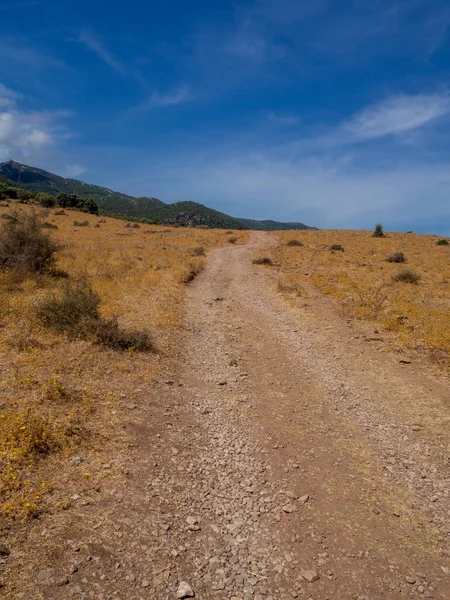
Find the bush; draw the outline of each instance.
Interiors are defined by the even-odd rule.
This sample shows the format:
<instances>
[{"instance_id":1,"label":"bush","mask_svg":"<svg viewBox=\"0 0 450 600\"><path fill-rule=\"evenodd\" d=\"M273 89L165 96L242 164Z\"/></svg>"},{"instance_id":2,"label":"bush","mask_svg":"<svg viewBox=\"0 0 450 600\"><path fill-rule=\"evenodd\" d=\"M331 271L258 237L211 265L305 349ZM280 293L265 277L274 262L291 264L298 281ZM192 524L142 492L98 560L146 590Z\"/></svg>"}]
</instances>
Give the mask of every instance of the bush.
<instances>
[{"instance_id":1,"label":"bush","mask_svg":"<svg viewBox=\"0 0 450 600\"><path fill-rule=\"evenodd\" d=\"M252 263L258 265L267 265L272 266L273 264L273 262L271 258L267 257L262 257L253 260Z\"/></svg>"},{"instance_id":2,"label":"bush","mask_svg":"<svg viewBox=\"0 0 450 600\"><path fill-rule=\"evenodd\" d=\"M416 284L420 281L421 277L420 275L416 273L409 269L405 269L392 276L394 281L412 284Z\"/></svg>"},{"instance_id":3,"label":"bush","mask_svg":"<svg viewBox=\"0 0 450 600\"><path fill-rule=\"evenodd\" d=\"M90 282L84 279L74 282L67 281L62 284L58 294L52 293L37 306L37 315L42 323L56 332L65 333L71 337L85 339L91 339L99 344L110 348L124 350L148 351L155 349L146 330L122 330L119 326L116 319L102 319L99 313L100 298L96 292L92 290Z\"/></svg>"},{"instance_id":4,"label":"bush","mask_svg":"<svg viewBox=\"0 0 450 600\"><path fill-rule=\"evenodd\" d=\"M228 240L228 242L232 244L236 243L237 239L237 237L230 237Z\"/></svg>"},{"instance_id":5,"label":"bush","mask_svg":"<svg viewBox=\"0 0 450 600\"><path fill-rule=\"evenodd\" d=\"M441 246L449 246L449 241L447 239L443 238L444 239L439 239L436 243Z\"/></svg>"},{"instance_id":6,"label":"bush","mask_svg":"<svg viewBox=\"0 0 450 600\"><path fill-rule=\"evenodd\" d=\"M131 227L134 229L140 228L140 224L138 223L133 223Z\"/></svg>"},{"instance_id":7,"label":"bush","mask_svg":"<svg viewBox=\"0 0 450 600\"><path fill-rule=\"evenodd\" d=\"M147 351L154 350L154 347L147 332L143 330L122 330L115 319L104 320L100 319L96 325L96 342L101 345L110 348L120 350L124 350Z\"/></svg>"},{"instance_id":8,"label":"bush","mask_svg":"<svg viewBox=\"0 0 450 600\"><path fill-rule=\"evenodd\" d=\"M286 244L286 246L291 247L300 247L305 245L300 241L296 239L290 239Z\"/></svg>"},{"instance_id":9,"label":"bush","mask_svg":"<svg viewBox=\"0 0 450 600\"><path fill-rule=\"evenodd\" d=\"M330 248L330 250L335 251L344 251L344 247L341 245L337 244L333 244Z\"/></svg>"},{"instance_id":10,"label":"bush","mask_svg":"<svg viewBox=\"0 0 450 600\"><path fill-rule=\"evenodd\" d=\"M202 247L195 247L189 250L189 254L192 256L204 256L205 254L204 248Z\"/></svg>"},{"instance_id":11,"label":"bush","mask_svg":"<svg viewBox=\"0 0 450 600\"><path fill-rule=\"evenodd\" d=\"M383 226L380 224L376 224L376 225L373 232L372 237L385 237L385 235L383 230Z\"/></svg>"},{"instance_id":12,"label":"bush","mask_svg":"<svg viewBox=\"0 0 450 600\"><path fill-rule=\"evenodd\" d=\"M92 322L100 319L98 310L100 302L99 296L93 291L89 282L85 279L74 282L67 281L63 283L58 294L52 293L37 306L37 316L46 326L57 332L64 332L73 337L85 337L92 327Z\"/></svg>"},{"instance_id":13,"label":"bush","mask_svg":"<svg viewBox=\"0 0 450 600\"><path fill-rule=\"evenodd\" d=\"M404 252L396 252L388 256L386 260L391 263L402 263L406 262L406 259L403 253Z\"/></svg>"},{"instance_id":14,"label":"bush","mask_svg":"<svg viewBox=\"0 0 450 600\"><path fill-rule=\"evenodd\" d=\"M49 273L53 268L55 261L55 254L62 246L50 238L48 234L42 230L42 223L40 218L34 210L27 213L17 209L12 211L3 224L0 233L0 267L10 269L40 273Z\"/></svg>"},{"instance_id":15,"label":"bush","mask_svg":"<svg viewBox=\"0 0 450 600\"><path fill-rule=\"evenodd\" d=\"M42 228L53 229L58 229L58 227L57 225L50 222L44 221L46 222L42 222L41 225Z\"/></svg>"},{"instance_id":16,"label":"bush","mask_svg":"<svg viewBox=\"0 0 450 600\"><path fill-rule=\"evenodd\" d=\"M53 214L56 216L64 216L68 214L63 210L65 209L58 209L60 210L55 210Z\"/></svg>"},{"instance_id":17,"label":"bush","mask_svg":"<svg viewBox=\"0 0 450 600\"><path fill-rule=\"evenodd\" d=\"M78 221L74 221L72 226L83 227L89 226L89 221L87 220L85 220L80 222Z\"/></svg>"}]
</instances>

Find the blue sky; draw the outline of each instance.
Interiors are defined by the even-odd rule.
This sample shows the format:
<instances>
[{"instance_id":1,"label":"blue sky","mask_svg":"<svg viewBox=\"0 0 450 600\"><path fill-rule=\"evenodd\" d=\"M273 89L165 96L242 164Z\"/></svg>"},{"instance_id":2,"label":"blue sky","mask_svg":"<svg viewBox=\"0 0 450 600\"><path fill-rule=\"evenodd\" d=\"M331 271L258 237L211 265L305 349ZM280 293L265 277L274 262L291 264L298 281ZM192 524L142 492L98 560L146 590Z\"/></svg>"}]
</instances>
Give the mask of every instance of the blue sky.
<instances>
[{"instance_id":1,"label":"blue sky","mask_svg":"<svg viewBox=\"0 0 450 600\"><path fill-rule=\"evenodd\" d=\"M191 199L236 216L301 221L324 228L371 228L379 221L388 229L450 234L450 5L447 0L248 0L135 1L95 0L0 0L0 160L13 159L135 195L151 195L169 202Z\"/></svg>"}]
</instances>

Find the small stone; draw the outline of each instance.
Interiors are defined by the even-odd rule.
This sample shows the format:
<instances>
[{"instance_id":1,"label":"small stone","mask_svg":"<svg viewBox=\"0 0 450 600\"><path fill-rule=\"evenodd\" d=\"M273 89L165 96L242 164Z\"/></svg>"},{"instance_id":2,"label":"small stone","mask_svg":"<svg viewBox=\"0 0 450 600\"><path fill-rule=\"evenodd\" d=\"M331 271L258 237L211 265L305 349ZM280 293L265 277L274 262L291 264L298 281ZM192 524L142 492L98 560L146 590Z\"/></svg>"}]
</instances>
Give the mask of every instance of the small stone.
<instances>
[{"instance_id":1,"label":"small stone","mask_svg":"<svg viewBox=\"0 0 450 600\"><path fill-rule=\"evenodd\" d=\"M310 583L317 581L320 578L317 572L313 570L304 570L306 571L302 571L301 575L304 579Z\"/></svg>"},{"instance_id":2,"label":"small stone","mask_svg":"<svg viewBox=\"0 0 450 600\"><path fill-rule=\"evenodd\" d=\"M70 460L71 464L76 466L81 464L85 460L80 456L72 456Z\"/></svg>"},{"instance_id":3,"label":"small stone","mask_svg":"<svg viewBox=\"0 0 450 600\"><path fill-rule=\"evenodd\" d=\"M0 544L0 556L5 557L10 555L10 549L4 544Z\"/></svg>"},{"instance_id":4,"label":"small stone","mask_svg":"<svg viewBox=\"0 0 450 600\"><path fill-rule=\"evenodd\" d=\"M176 595L177 599L181 600L185 598L191 598L195 596L194 592L191 587L187 582L180 582Z\"/></svg>"},{"instance_id":5,"label":"small stone","mask_svg":"<svg viewBox=\"0 0 450 600\"><path fill-rule=\"evenodd\" d=\"M49 569L43 569L38 572L37 579L42 582L43 581L50 580L52 576L52 571Z\"/></svg>"},{"instance_id":6,"label":"small stone","mask_svg":"<svg viewBox=\"0 0 450 600\"><path fill-rule=\"evenodd\" d=\"M290 504L283 506L282 509L285 513L292 513L296 511L296 507L292 504Z\"/></svg>"},{"instance_id":7,"label":"small stone","mask_svg":"<svg viewBox=\"0 0 450 600\"><path fill-rule=\"evenodd\" d=\"M302 496L298 500L300 504L305 504L310 498L309 494L306 494Z\"/></svg>"},{"instance_id":8,"label":"small stone","mask_svg":"<svg viewBox=\"0 0 450 600\"><path fill-rule=\"evenodd\" d=\"M223 386L227 385L227 381L222 381L218 382L218 384L219 386Z\"/></svg>"},{"instance_id":9,"label":"small stone","mask_svg":"<svg viewBox=\"0 0 450 600\"><path fill-rule=\"evenodd\" d=\"M150 581L146 579L143 579L141 583L141 587L146 588L150 587Z\"/></svg>"},{"instance_id":10,"label":"small stone","mask_svg":"<svg viewBox=\"0 0 450 600\"><path fill-rule=\"evenodd\" d=\"M177 448L173 447L171 449L173 455L177 455L179 454L179 450Z\"/></svg>"},{"instance_id":11,"label":"small stone","mask_svg":"<svg viewBox=\"0 0 450 600\"><path fill-rule=\"evenodd\" d=\"M73 563L72 567L71 568L70 573L73 574L77 572L78 572L78 565L77 563Z\"/></svg>"},{"instance_id":12,"label":"small stone","mask_svg":"<svg viewBox=\"0 0 450 600\"><path fill-rule=\"evenodd\" d=\"M414 585L416 582L416 578L410 576L406 576L405 579L406 582L412 585Z\"/></svg>"},{"instance_id":13,"label":"small stone","mask_svg":"<svg viewBox=\"0 0 450 600\"><path fill-rule=\"evenodd\" d=\"M186 523L187 521L188 525L196 525L198 524L198 520L197 518L192 516L189 516L186 519Z\"/></svg>"},{"instance_id":14,"label":"small stone","mask_svg":"<svg viewBox=\"0 0 450 600\"><path fill-rule=\"evenodd\" d=\"M69 579L67 576L63 576L57 581L57 585L58 587L62 587L68 584L69 583Z\"/></svg>"}]
</instances>

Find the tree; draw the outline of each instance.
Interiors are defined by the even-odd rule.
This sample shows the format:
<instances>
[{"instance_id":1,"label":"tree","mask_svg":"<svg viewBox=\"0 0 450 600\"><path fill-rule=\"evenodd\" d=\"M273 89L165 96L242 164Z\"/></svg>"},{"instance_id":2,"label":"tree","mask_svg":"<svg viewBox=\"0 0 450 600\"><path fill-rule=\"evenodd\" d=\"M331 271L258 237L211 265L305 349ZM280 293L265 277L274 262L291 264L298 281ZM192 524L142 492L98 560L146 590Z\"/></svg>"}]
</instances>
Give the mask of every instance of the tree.
<instances>
[{"instance_id":1,"label":"tree","mask_svg":"<svg viewBox=\"0 0 450 600\"><path fill-rule=\"evenodd\" d=\"M380 224L376 224L375 228L373 232L372 237L385 237L384 231L383 230L383 226Z\"/></svg>"}]
</instances>

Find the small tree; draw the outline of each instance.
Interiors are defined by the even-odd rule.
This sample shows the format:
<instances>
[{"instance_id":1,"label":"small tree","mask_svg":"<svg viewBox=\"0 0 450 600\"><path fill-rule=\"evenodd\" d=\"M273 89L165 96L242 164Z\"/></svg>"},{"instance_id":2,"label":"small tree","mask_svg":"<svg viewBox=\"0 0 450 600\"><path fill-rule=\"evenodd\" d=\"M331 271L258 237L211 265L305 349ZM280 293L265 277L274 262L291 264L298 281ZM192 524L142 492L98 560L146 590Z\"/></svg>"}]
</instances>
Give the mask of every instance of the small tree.
<instances>
[{"instance_id":1,"label":"small tree","mask_svg":"<svg viewBox=\"0 0 450 600\"><path fill-rule=\"evenodd\" d=\"M26 212L16 209L9 213L9 218L5 220L0 231L0 267L7 269L12 269L20 271L28 271L42 273L51 271L55 261L55 254L62 246L54 241L42 228L42 221L36 211Z\"/></svg>"},{"instance_id":2,"label":"small tree","mask_svg":"<svg viewBox=\"0 0 450 600\"><path fill-rule=\"evenodd\" d=\"M373 232L372 237L385 237L385 235L383 230L383 226L380 224L376 224L376 225Z\"/></svg>"}]
</instances>

